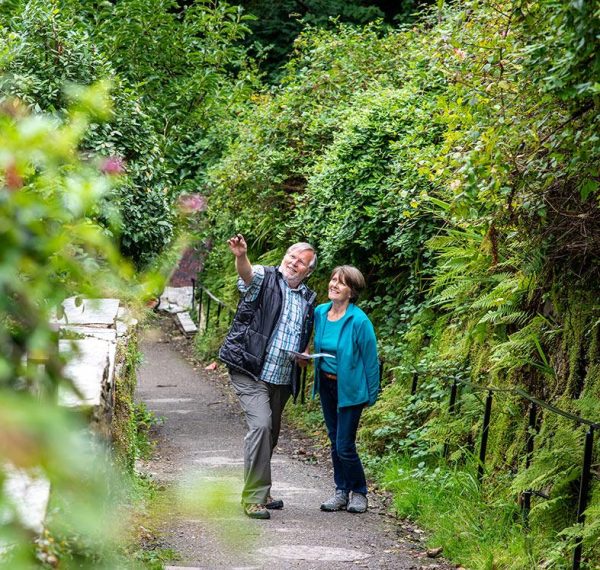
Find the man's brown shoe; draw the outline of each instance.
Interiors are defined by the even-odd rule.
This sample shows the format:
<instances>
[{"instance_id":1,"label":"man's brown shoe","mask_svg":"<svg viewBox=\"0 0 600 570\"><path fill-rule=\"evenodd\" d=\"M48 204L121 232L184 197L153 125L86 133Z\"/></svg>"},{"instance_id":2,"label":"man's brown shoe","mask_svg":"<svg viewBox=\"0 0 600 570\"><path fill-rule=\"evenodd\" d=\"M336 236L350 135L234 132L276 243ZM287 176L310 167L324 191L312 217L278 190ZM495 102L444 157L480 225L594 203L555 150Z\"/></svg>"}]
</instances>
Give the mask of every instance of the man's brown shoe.
<instances>
[{"instance_id":1,"label":"man's brown shoe","mask_svg":"<svg viewBox=\"0 0 600 570\"><path fill-rule=\"evenodd\" d=\"M270 514L265 505L263 504L246 503L244 506L244 511L247 516L254 519L270 519Z\"/></svg>"},{"instance_id":2,"label":"man's brown shoe","mask_svg":"<svg viewBox=\"0 0 600 570\"><path fill-rule=\"evenodd\" d=\"M267 498L266 507L267 509L274 510L278 510L283 509L284 504L282 499L274 499L269 495Z\"/></svg>"}]
</instances>

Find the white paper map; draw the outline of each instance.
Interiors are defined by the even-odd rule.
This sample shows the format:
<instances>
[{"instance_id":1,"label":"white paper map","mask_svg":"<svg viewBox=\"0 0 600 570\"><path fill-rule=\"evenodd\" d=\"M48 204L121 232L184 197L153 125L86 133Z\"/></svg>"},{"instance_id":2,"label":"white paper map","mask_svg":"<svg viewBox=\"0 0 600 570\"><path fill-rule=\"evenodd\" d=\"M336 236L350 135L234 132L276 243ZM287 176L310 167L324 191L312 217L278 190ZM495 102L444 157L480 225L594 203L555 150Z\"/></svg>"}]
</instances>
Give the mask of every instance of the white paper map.
<instances>
[{"instance_id":1,"label":"white paper map","mask_svg":"<svg viewBox=\"0 0 600 570\"><path fill-rule=\"evenodd\" d=\"M287 352L294 358L299 358L305 360L315 359L323 357L330 358L335 358L335 356L331 354L327 353L314 353L310 354L302 353L291 350Z\"/></svg>"}]
</instances>

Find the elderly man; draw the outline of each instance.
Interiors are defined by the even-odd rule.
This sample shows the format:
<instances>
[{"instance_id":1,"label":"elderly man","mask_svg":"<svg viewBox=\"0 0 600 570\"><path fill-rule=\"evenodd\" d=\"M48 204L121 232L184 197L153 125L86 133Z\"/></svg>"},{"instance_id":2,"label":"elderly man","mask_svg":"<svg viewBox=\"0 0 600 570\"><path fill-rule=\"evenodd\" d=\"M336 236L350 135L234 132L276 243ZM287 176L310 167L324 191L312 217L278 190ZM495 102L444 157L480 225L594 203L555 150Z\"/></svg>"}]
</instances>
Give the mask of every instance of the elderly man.
<instances>
[{"instance_id":1,"label":"elderly man","mask_svg":"<svg viewBox=\"0 0 600 570\"><path fill-rule=\"evenodd\" d=\"M289 248L278 267L251 265L247 255L247 246L243 236L238 234L227 241L234 256L239 277L238 284L241 298L230 330L220 350L220 359L228 366L231 381L245 415L248 428L244 444L244 459L245 469L242 502L246 515L252 518L270 519L269 509L283 509L283 500L273 500L270 495L271 483L271 456L278 439L283 410L291 394L295 398L299 390L299 366L306 365L290 356L290 351L302 352L308 345L313 325L316 294L303 284L303 280L309 276L316 266L317 256L313 247L306 243L296 243Z\"/></svg>"}]
</instances>

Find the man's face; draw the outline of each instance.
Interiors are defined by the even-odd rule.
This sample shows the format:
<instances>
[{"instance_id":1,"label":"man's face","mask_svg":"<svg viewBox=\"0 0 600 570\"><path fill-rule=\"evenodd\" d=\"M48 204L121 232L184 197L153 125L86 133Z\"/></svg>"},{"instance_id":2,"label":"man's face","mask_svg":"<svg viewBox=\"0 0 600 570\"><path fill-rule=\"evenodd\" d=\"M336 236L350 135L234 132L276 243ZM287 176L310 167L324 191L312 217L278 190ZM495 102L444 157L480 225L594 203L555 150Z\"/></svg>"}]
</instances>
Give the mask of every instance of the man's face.
<instances>
[{"instance_id":1,"label":"man's face","mask_svg":"<svg viewBox=\"0 0 600 570\"><path fill-rule=\"evenodd\" d=\"M305 250L301 251L293 250L285 255L280 265L280 270L290 287L297 287L310 272L310 264L315 254L310 250Z\"/></svg>"}]
</instances>

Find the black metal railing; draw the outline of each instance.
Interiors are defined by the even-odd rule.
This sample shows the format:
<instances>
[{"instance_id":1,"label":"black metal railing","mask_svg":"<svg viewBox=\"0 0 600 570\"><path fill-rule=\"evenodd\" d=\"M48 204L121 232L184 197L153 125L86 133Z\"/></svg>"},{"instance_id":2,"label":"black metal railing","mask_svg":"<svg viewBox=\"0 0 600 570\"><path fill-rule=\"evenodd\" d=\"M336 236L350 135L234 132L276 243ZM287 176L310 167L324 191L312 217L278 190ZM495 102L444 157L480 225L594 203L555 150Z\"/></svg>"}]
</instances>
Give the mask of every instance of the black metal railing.
<instances>
[{"instance_id":1,"label":"black metal railing","mask_svg":"<svg viewBox=\"0 0 600 570\"><path fill-rule=\"evenodd\" d=\"M203 334L207 332L209 326L219 326L221 320L221 316L224 311L227 315L229 324L233 320L234 312L227 304L218 298L205 287L199 283L194 279L192 279L192 312L197 318L198 329L201 330L202 318L202 312L204 308L204 321ZM213 309L214 304L217 310ZM211 321L211 315L214 315Z\"/></svg>"},{"instance_id":2,"label":"black metal railing","mask_svg":"<svg viewBox=\"0 0 600 570\"><path fill-rule=\"evenodd\" d=\"M483 481L494 395L500 392L514 395L530 402L529 406L525 446L525 469L529 468L534 449L534 437L538 430L537 421L539 407L566 418L580 425L588 426L585 437L578 497L576 522L583 525L585 521L585 512L588 502L590 489L594 434L595 430L600 430L600 423L580 417L530 395L520 388L502 388L490 386L484 386L455 377L451 382L448 410L449 415L455 415L457 411L457 401L460 385L468 387L475 391L487 392L483 412L482 426L480 435L477 471L479 483ZM545 499L550 499L548 495L538 490L528 489L522 492L522 504L524 524L525 528L529 529L529 514L531 507L531 497L535 496ZM582 549L582 540L578 539L573 554L572 570L579 570L581 565ZM411 382L411 395L416 395L418 388L418 373L414 372ZM449 443L445 442L443 456L448 457Z\"/></svg>"},{"instance_id":3,"label":"black metal railing","mask_svg":"<svg viewBox=\"0 0 600 570\"><path fill-rule=\"evenodd\" d=\"M529 402L528 423L525 441L525 469L529 468L534 449L534 438L537 431L538 409L542 408L571 420L578 424L587 426L583 453L577 509L577 523L584 525L590 489L594 434L595 430L600 430L600 424L565 411L530 395L520 388L502 388L490 386L483 386L460 378L454 377L450 386L448 413L453 416L458 412L459 386L464 386L476 391L487 392L483 412L482 426L479 444L477 474L479 482L483 482L492 414L494 394L500 392L515 395ZM218 326L224 309L228 313L229 323L233 319L234 311L203 286L192 279L192 310L197 315L198 328L201 329L201 315L204 308L204 334L210 326ZM527 489L522 492L522 503L524 527L529 529L529 515L532 495L548 500L550 497L539 490ZM578 539L573 554L572 570L579 570L581 565L582 549L582 540ZM300 404L305 403L307 382L307 370L305 366L300 377ZM410 392L413 397L417 395L419 376L416 370L412 375ZM446 441L443 451L443 456L448 457L450 446ZM216 304L216 313L211 323L211 307ZM380 363L380 377L383 377L383 363Z\"/></svg>"}]
</instances>

